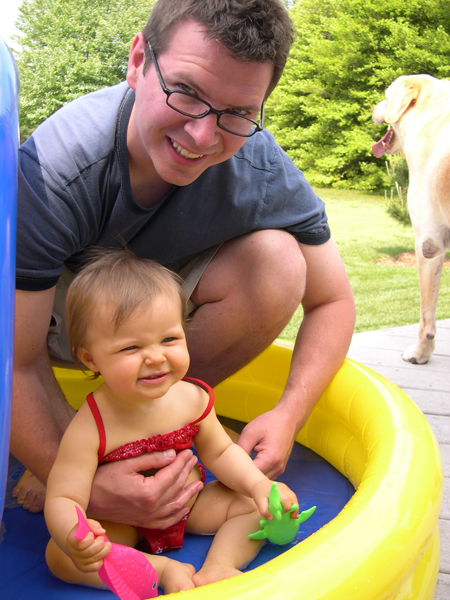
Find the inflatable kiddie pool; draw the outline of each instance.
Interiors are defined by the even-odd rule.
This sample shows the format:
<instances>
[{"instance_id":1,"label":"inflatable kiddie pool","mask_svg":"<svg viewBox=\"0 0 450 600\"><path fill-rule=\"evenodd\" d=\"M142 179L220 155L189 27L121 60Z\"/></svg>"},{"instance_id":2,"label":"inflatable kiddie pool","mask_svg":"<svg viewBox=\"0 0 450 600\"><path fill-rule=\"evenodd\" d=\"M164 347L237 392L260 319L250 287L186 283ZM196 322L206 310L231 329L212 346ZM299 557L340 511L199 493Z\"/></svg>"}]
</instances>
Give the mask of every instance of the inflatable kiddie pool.
<instances>
[{"instance_id":1,"label":"inflatable kiddie pool","mask_svg":"<svg viewBox=\"0 0 450 600\"><path fill-rule=\"evenodd\" d=\"M440 551L438 521L443 489L443 471L438 444L425 418L407 395L386 379L348 358L322 396L297 440L324 458L350 480L356 491L339 515L308 538L272 560L237 577L173 596L194 600L257 599L347 600L432 599L437 581ZM277 404L288 374L293 347L290 343L278 341L249 365L216 388L216 411L220 416L246 422ZM56 368L56 375L68 398L74 405L92 389L92 381L86 381L79 372Z\"/></svg>"}]
</instances>

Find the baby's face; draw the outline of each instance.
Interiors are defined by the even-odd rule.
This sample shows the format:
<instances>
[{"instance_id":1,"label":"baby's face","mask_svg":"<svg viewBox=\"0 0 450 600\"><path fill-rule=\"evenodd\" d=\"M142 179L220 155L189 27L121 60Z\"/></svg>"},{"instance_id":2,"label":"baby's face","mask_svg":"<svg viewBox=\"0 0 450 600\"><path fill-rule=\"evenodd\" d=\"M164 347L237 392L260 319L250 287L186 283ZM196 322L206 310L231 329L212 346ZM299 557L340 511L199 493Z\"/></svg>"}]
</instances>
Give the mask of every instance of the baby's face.
<instances>
[{"instance_id":1,"label":"baby's face","mask_svg":"<svg viewBox=\"0 0 450 600\"><path fill-rule=\"evenodd\" d=\"M148 306L136 308L117 329L112 321L115 308L105 302L100 304L93 317L86 348L82 348L80 358L85 365L94 371L100 372L109 388L117 394L128 396L140 396L148 399L161 397L177 382L185 375L189 366L189 357L179 300L159 293Z\"/></svg>"}]
</instances>

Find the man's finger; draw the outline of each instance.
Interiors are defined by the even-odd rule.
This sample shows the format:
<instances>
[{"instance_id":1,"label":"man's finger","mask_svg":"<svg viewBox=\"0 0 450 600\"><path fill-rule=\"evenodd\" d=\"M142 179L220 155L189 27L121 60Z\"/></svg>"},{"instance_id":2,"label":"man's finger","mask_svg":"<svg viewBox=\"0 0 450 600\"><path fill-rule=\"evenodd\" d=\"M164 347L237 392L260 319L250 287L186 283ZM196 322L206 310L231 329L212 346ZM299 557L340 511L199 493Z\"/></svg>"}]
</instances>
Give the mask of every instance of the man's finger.
<instances>
[{"instance_id":1,"label":"man's finger","mask_svg":"<svg viewBox=\"0 0 450 600\"><path fill-rule=\"evenodd\" d=\"M159 485L166 489L169 494L172 493L171 488L175 485L180 488L183 488L190 473L197 463L198 461L197 457L190 450L186 450L179 453L170 465L165 468L158 471L154 476Z\"/></svg>"},{"instance_id":2,"label":"man's finger","mask_svg":"<svg viewBox=\"0 0 450 600\"><path fill-rule=\"evenodd\" d=\"M169 465L175 460L176 454L174 450L171 449L163 452L157 452L145 453L141 455L127 459L123 464L126 464L131 471L139 472L154 469L160 469Z\"/></svg>"},{"instance_id":3,"label":"man's finger","mask_svg":"<svg viewBox=\"0 0 450 600\"><path fill-rule=\"evenodd\" d=\"M190 512L186 505L191 499L203 489L203 483L200 481L195 481L185 488L181 492L174 502L161 506L157 513L158 517L154 517L143 526L147 528L160 529L165 529L178 522Z\"/></svg>"}]
</instances>

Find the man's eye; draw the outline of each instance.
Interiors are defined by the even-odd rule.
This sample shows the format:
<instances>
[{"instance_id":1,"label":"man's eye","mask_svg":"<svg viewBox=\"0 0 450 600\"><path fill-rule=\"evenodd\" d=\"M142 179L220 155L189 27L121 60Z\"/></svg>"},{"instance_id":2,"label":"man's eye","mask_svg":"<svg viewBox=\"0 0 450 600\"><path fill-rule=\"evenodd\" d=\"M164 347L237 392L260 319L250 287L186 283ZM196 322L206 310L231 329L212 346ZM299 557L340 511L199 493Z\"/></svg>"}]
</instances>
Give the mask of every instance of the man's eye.
<instances>
[{"instance_id":1,"label":"man's eye","mask_svg":"<svg viewBox=\"0 0 450 600\"><path fill-rule=\"evenodd\" d=\"M226 112L234 115L247 117L250 116L250 112L248 110L244 109L235 108L233 109L226 110L228 111Z\"/></svg>"},{"instance_id":2,"label":"man's eye","mask_svg":"<svg viewBox=\"0 0 450 600\"><path fill-rule=\"evenodd\" d=\"M180 83L176 85L182 91L190 94L195 96L196 94L194 90L189 86L185 84L181 83Z\"/></svg>"}]
</instances>

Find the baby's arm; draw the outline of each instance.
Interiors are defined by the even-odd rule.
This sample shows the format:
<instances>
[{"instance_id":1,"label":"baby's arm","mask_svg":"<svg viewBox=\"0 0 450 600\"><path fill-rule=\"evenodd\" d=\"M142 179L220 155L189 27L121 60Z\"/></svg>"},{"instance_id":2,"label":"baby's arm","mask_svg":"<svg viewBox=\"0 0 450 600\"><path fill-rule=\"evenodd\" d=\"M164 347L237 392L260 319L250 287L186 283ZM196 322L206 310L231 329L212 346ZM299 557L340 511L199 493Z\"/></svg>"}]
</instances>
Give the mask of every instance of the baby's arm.
<instances>
[{"instance_id":1,"label":"baby's arm","mask_svg":"<svg viewBox=\"0 0 450 600\"><path fill-rule=\"evenodd\" d=\"M97 452L95 440L98 440L98 433L92 426L92 419L88 417L82 407L70 424L62 439L58 453L48 479L47 490L44 512L48 529L53 539L63 552L71 558L78 569L85 572L98 571L102 564L101 560L109 553L110 543L105 541L102 535L105 531L97 521L89 520L89 525L94 533L89 533L83 540L77 540L75 536L78 520L75 506L78 506L84 513L88 504L93 477L97 468Z\"/></svg>"},{"instance_id":2,"label":"baby's arm","mask_svg":"<svg viewBox=\"0 0 450 600\"><path fill-rule=\"evenodd\" d=\"M78 526L71 530L67 538L67 553L70 557L77 568L81 571L86 573L91 572L97 572L102 566L103 560L109 553L111 549L111 543L104 538L105 530L97 521L90 519L85 521L91 530L84 536L77 536Z\"/></svg>"},{"instance_id":3,"label":"baby's arm","mask_svg":"<svg viewBox=\"0 0 450 600\"><path fill-rule=\"evenodd\" d=\"M232 441L219 422L214 410L199 424L200 430L195 439L195 445L201 461L224 485L242 494L253 498L261 514L270 521L273 517L268 508L268 500L272 482L258 468L247 453L239 446ZM292 504L298 504L295 493L282 483L278 483L282 504L285 511L290 510ZM299 511L294 511L291 518L296 518Z\"/></svg>"}]
</instances>

